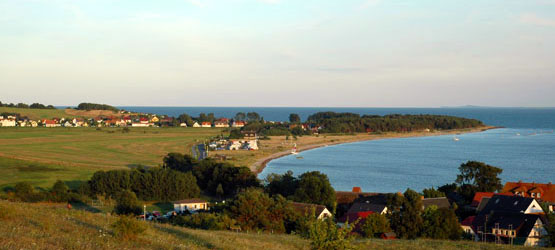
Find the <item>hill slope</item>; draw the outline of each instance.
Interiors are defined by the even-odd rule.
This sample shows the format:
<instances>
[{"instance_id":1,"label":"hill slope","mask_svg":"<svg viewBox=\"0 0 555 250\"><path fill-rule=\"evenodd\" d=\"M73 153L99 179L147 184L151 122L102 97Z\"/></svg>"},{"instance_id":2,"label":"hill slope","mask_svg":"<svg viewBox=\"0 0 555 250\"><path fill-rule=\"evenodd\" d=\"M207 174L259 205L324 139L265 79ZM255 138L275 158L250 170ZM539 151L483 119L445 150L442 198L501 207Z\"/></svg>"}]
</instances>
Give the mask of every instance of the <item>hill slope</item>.
<instances>
[{"instance_id":1,"label":"hill slope","mask_svg":"<svg viewBox=\"0 0 555 250\"><path fill-rule=\"evenodd\" d=\"M124 241L112 236L110 226L118 217L102 214L98 214L77 210L69 210L60 204L35 204L0 201L0 245L2 249L148 249L295 249L309 249L310 245L308 241L292 235L278 235L237 233L222 231L214 231L196 230L161 224L148 223L148 229L134 241ZM525 249L521 247L477 243L462 241L455 242L451 241L421 240L408 241L404 240L387 241L379 240L361 240L356 243L361 249L502 249Z\"/></svg>"},{"instance_id":2,"label":"hill slope","mask_svg":"<svg viewBox=\"0 0 555 250\"><path fill-rule=\"evenodd\" d=\"M60 118L73 118L77 117L88 118L93 118L101 115L104 116L121 116L121 114L107 110L92 110L88 111L71 109L36 109L24 108L4 107L0 107L0 113L18 113L22 116L25 116L33 120L43 119Z\"/></svg>"}]
</instances>

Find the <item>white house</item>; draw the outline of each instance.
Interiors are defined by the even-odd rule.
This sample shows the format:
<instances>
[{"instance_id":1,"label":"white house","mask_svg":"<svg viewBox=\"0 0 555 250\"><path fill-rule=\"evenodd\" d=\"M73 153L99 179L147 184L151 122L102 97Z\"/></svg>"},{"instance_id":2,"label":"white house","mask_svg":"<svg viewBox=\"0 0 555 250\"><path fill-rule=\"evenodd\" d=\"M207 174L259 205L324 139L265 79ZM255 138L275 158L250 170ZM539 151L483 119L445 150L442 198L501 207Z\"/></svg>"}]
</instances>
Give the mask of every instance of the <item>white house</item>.
<instances>
[{"instance_id":1,"label":"white house","mask_svg":"<svg viewBox=\"0 0 555 250\"><path fill-rule=\"evenodd\" d=\"M16 125L16 120L14 119L8 118L6 119L1 119L0 122L0 126L3 127L15 127Z\"/></svg>"},{"instance_id":2,"label":"white house","mask_svg":"<svg viewBox=\"0 0 555 250\"><path fill-rule=\"evenodd\" d=\"M228 147L228 150L237 150L241 149L242 143L239 141L231 141L231 142Z\"/></svg>"},{"instance_id":3,"label":"white house","mask_svg":"<svg viewBox=\"0 0 555 250\"><path fill-rule=\"evenodd\" d=\"M331 212L324 206L322 205L304 203L294 202L292 204L294 209L300 214L304 216L305 215L311 215L313 211L316 218L322 220L326 218L331 218L332 216Z\"/></svg>"},{"instance_id":4,"label":"white house","mask_svg":"<svg viewBox=\"0 0 555 250\"><path fill-rule=\"evenodd\" d=\"M180 127L187 127L187 124L185 123L180 123Z\"/></svg>"},{"instance_id":5,"label":"white house","mask_svg":"<svg viewBox=\"0 0 555 250\"><path fill-rule=\"evenodd\" d=\"M188 199L176 201L173 202L174 207L174 211L179 212L189 211L190 212L195 212L201 210L208 210L208 202L204 200L196 198L192 198L194 199Z\"/></svg>"},{"instance_id":6,"label":"white house","mask_svg":"<svg viewBox=\"0 0 555 250\"><path fill-rule=\"evenodd\" d=\"M198 122L195 121L192 127L197 128L201 127Z\"/></svg>"},{"instance_id":7,"label":"white house","mask_svg":"<svg viewBox=\"0 0 555 250\"><path fill-rule=\"evenodd\" d=\"M201 127L205 128L209 128L213 126L212 125L211 122L202 122L201 125Z\"/></svg>"}]
</instances>

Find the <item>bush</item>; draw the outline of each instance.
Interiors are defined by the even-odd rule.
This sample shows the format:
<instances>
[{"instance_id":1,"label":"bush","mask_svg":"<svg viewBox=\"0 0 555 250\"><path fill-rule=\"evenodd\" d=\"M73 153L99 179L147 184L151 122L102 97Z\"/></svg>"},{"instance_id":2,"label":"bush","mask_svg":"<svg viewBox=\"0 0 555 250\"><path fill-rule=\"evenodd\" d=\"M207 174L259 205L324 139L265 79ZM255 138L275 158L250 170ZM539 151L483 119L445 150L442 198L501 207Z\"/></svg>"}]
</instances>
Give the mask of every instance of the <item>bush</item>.
<instances>
[{"instance_id":1,"label":"bush","mask_svg":"<svg viewBox=\"0 0 555 250\"><path fill-rule=\"evenodd\" d=\"M375 213L371 214L366 218L362 224L361 229L362 235L366 237L372 238L373 237L379 237L380 234L388 232L391 230L390 227L389 222L386 217L386 216Z\"/></svg>"},{"instance_id":2,"label":"bush","mask_svg":"<svg viewBox=\"0 0 555 250\"><path fill-rule=\"evenodd\" d=\"M138 200L137 199L136 194L132 192L127 190L122 192L121 193L117 200L117 204L114 210L114 212L121 215L122 214L133 214L137 215L142 213L142 210Z\"/></svg>"},{"instance_id":3,"label":"bush","mask_svg":"<svg viewBox=\"0 0 555 250\"><path fill-rule=\"evenodd\" d=\"M350 234L354 227L347 224L344 228L338 228L331 218L323 220L316 220L310 225L309 234L309 238L311 241L311 248L313 249L332 250L330 249L337 250L354 249L352 242L354 236Z\"/></svg>"},{"instance_id":4,"label":"bush","mask_svg":"<svg viewBox=\"0 0 555 250\"><path fill-rule=\"evenodd\" d=\"M209 230L225 230L235 226L235 221L228 216L224 214L210 213L197 213L197 214L182 216L178 216L172 219L172 224L191 228Z\"/></svg>"},{"instance_id":5,"label":"bush","mask_svg":"<svg viewBox=\"0 0 555 250\"><path fill-rule=\"evenodd\" d=\"M118 220L111 225L113 232L114 236L121 239L126 240L134 239L135 238L146 230L146 226L144 224L130 216L120 216Z\"/></svg>"}]
</instances>

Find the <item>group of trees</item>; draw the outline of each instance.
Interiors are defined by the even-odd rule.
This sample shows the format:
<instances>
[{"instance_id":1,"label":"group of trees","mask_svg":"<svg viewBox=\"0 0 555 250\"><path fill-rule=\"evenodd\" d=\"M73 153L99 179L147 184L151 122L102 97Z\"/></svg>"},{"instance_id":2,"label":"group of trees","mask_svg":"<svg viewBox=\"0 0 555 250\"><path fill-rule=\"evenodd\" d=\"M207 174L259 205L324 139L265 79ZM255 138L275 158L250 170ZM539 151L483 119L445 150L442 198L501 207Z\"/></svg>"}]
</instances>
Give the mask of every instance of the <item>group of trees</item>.
<instances>
[{"instance_id":1,"label":"group of trees","mask_svg":"<svg viewBox=\"0 0 555 250\"><path fill-rule=\"evenodd\" d=\"M395 114L382 116L374 115L368 115L360 116L359 114L349 113L319 112L308 117L307 122L311 124L315 124L323 127L322 132L326 133L343 133L366 132L405 132L417 130L432 129L458 129L482 126L482 122L477 120L450 116L438 115L403 115Z\"/></svg>"},{"instance_id":2,"label":"group of trees","mask_svg":"<svg viewBox=\"0 0 555 250\"><path fill-rule=\"evenodd\" d=\"M420 237L439 239L449 239L456 240L461 238L462 232L455 213L451 208L438 208L434 206L430 206L423 211L421 195L415 191L408 188L402 196L396 194L391 196L388 202L388 208L390 209L389 220L391 227L400 238L413 239Z\"/></svg>"},{"instance_id":3,"label":"group of trees","mask_svg":"<svg viewBox=\"0 0 555 250\"><path fill-rule=\"evenodd\" d=\"M205 192L209 194L224 197L235 195L239 190L251 187L259 187L260 183L256 177L256 175L246 167L237 167L231 164L227 163L218 162L208 158L200 161L198 161L190 156L177 153L169 153L164 159L163 168L178 171L184 173L191 174L196 177L198 186Z\"/></svg>"},{"instance_id":4,"label":"group of trees","mask_svg":"<svg viewBox=\"0 0 555 250\"><path fill-rule=\"evenodd\" d=\"M43 201L58 202L63 202L74 201L79 199L77 194L71 193L67 185L63 181L58 180L54 184L49 190L36 191L30 183L26 182L20 182L15 185L13 189L13 194L15 199L20 201L29 202L39 202Z\"/></svg>"},{"instance_id":5,"label":"group of trees","mask_svg":"<svg viewBox=\"0 0 555 250\"><path fill-rule=\"evenodd\" d=\"M120 193L127 190L134 192L139 199L150 201L154 200L159 201L167 201L197 197L200 193L200 188L198 187L196 178L190 173L184 173L168 169L154 168L146 169L141 167L133 170L119 170L101 171L95 172L90 180L82 185L80 189L81 193L93 197L97 195L103 195L115 198L119 197Z\"/></svg>"},{"instance_id":6,"label":"group of trees","mask_svg":"<svg viewBox=\"0 0 555 250\"><path fill-rule=\"evenodd\" d=\"M88 110L86 111L93 110L110 110L116 112L120 110L118 108L105 104L87 103L80 103L77 107L76 109L79 110Z\"/></svg>"},{"instance_id":7,"label":"group of trees","mask_svg":"<svg viewBox=\"0 0 555 250\"><path fill-rule=\"evenodd\" d=\"M52 105L45 105L38 103L33 103L29 105L24 103L16 103L18 104L10 103L4 103L0 102L0 107L10 107L21 108L40 109L54 109L56 108Z\"/></svg>"},{"instance_id":8,"label":"group of trees","mask_svg":"<svg viewBox=\"0 0 555 250\"><path fill-rule=\"evenodd\" d=\"M297 177L293 177L293 172L289 171L282 175L278 174L269 174L265 181L266 183L265 190L271 195L280 195L294 201L324 205L330 209L333 209L335 202L335 191L331 185L327 176L324 174L317 171L303 173Z\"/></svg>"}]
</instances>

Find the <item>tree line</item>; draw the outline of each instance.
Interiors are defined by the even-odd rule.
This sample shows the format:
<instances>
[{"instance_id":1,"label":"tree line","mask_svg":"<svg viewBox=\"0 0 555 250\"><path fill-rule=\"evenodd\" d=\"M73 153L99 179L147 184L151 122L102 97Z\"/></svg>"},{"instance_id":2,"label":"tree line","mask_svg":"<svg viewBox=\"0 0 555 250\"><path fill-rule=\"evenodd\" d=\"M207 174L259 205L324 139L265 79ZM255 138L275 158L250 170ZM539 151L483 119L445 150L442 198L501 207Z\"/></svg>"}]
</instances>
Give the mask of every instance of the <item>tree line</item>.
<instances>
[{"instance_id":1,"label":"tree line","mask_svg":"<svg viewBox=\"0 0 555 250\"><path fill-rule=\"evenodd\" d=\"M0 107L5 107L20 108L39 109L57 109L52 105L46 105L38 103L33 103L29 105L30 104L20 103L15 104L13 103L2 103L0 100Z\"/></svg>"},{"instance_id":2,"label":"tree line","mask_svg":"<svg viewBox=\"0 0 555 250\"><path fill-rule=\"evenodd\" d=\"M115 107L105 104L87 103L81 103L75 108L78 110L88 110L86 111L95 110L110 110L115 112L119 111L119 109Z\"/></svg>"},{"instance_id":3,"label":"tree line","mask_svg":"<svg viewBox=\"0 0 555 250\"><path fill-rule=\"evenodd\" d=\"M474 119L469 119L465 118L441 115L405 115L395 114L382 116L374 115L366 115L360 116L359 114L349 113L321 112L311 115L307 119L307 123L317 125L322 127L321 132L328 133L343 133L366 132L408 132L417 130L432 129L438 130L459 129L478 127L484 125L481 121Z\"/></svg>"}]
</instances>

